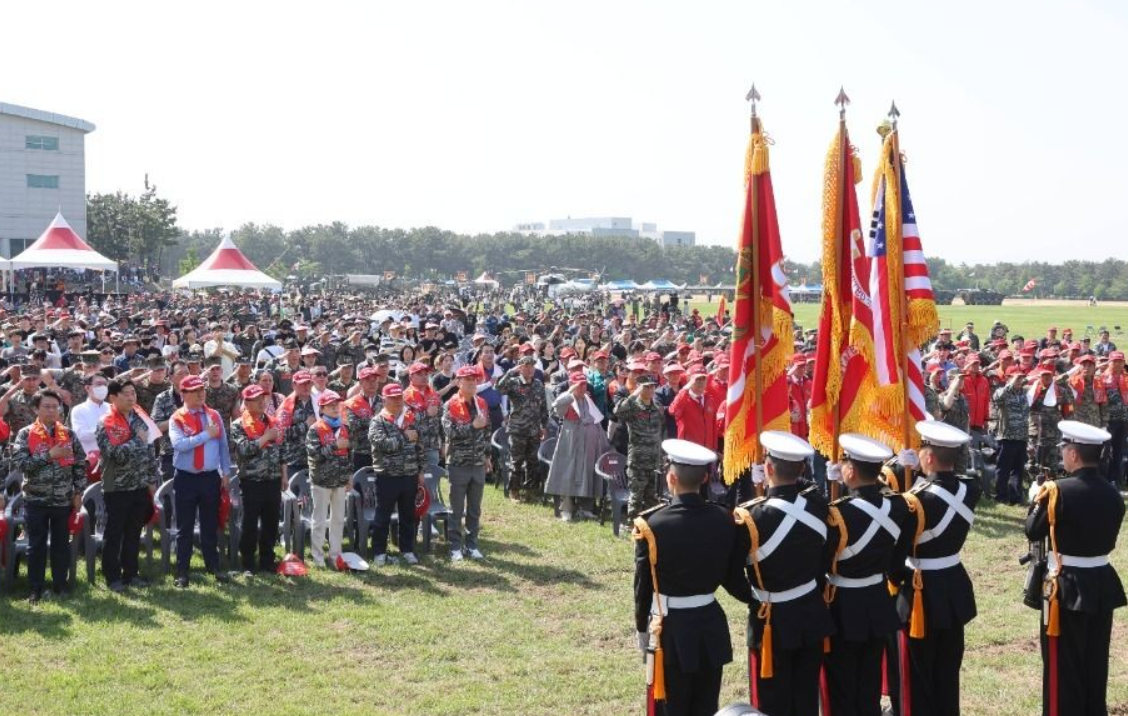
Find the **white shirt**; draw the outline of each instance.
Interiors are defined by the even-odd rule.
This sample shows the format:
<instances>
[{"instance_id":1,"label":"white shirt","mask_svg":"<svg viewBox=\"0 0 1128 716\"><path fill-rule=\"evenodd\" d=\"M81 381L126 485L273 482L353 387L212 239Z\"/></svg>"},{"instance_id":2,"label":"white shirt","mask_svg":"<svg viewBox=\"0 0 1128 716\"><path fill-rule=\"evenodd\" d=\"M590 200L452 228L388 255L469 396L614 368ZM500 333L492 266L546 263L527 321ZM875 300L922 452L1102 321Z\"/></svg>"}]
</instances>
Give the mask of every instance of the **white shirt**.
<instances>
[{"instance_id":1,"label":"white shirt","mask_svg":"<svg viewBox=\"0 0 1128 716\"><path fill-rule=\"evenodd\" d=\"M225 380L234 371L235 367L234 359L227 354L240 355L238 348L229 342L223 341L222 343L214 340L208 340L204 346L204 357L208 358L218 354L221 358L222 374Z\"/></svg>"},{"instance_id":2,"label":"white shirt","mask_svg":"<svg viewBox=\"0 0 1128 716\"><path fill-rule=\"evenodd\" d=\"M95 436L96 427L101 420L110 410L110 406L107 401L97 404L88 399L73 408L70 419L71 426L86 453L99 450Z\"/></svg>"}]
</instances>

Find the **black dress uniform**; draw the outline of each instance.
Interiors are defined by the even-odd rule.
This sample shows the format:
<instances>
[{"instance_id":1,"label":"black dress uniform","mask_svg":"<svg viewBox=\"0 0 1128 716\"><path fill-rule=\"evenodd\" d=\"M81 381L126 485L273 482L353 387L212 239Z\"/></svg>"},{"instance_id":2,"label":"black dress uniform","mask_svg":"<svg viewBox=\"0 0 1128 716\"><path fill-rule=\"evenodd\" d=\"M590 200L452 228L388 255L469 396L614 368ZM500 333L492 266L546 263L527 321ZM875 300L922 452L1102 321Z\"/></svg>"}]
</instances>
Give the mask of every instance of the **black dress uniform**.
<instances>
[{"instance_id":1,"label":"black dress uniform","mask_svg":"<svg viewBox=\"0 0 1128 716\"><path fill-rule=\"evenodd\" d=\"M879 484L861 486L833 504L841 517L848 540L847 548L837 554L832 573L827 576L832 586L830 611L836 629L826 661L827 692L831 716L881 716L882 659L888 638L896 634L900 626L895 601L887 586L887 575L901 572L915 533L915 520L903 497Z\"/></svg>"},{"instance_id":2,"label":"black dress uniform","mask_svg":"<svg viewBox=\"0 0 1128 716\"><path fill-rule=\"evenodd\" d=\"M838 538L836 528L826 525L830 507L815 486L801 490L798 484L769 486L765 496L741 505L737 510L746 510L755 524L760 546L759 575L752 565L750 532L743 526L738 526L739 551L745 556L747 575L753 589L748 632L750 695L754 706L773 716L815 716L818 712L819 678L825 639L835 631L824 597L823 585ZM770 604L772 676L761 676L765 630L768 619L765 604ZM810 517L794 519L786 509L805 513ZM822 531L812 527L816 523L822 525Z\"/></svg>"},{"instance_id":3,"label":"black dress uniform","mask_svg":"<svg viewBox=\"0 0 1128 716\"><path fill-rule=\"evenodd\" d=\"M738 600L747 603L751 597L743 572L745 552L737 548L737 529L728 511L693 494L674 496L669 505L657 507L639 516L649 527L657 543L657 580L665 613L661 633L667 698L665 709L666 716L712 716L717 710L723 666L732 660L731 638L725 613L712 595L720 585ZM647 540L636 541L634 590L636 630L641 633L648 630L652 612L657 610L651 575Z\"/></svg>"},{"instance_id":4,"label":"black dress uniform","mask_svg":"<svg viewBox=\"0 0 1128 716\"><path fill-rule=\"evenodd\" d=\"M1047 636L1048 606L1040 627L1043 662L1043 715L1048 716L1103 716L1108 713L1106 699L1113 611L1126 605L1125 592L1115 569L1108 561L1108 555L1114 549L1125 512L1124 502L1116 489L1096 467L1084 467L1069 477L1056 481L1056 500L1048 499L1053 489L1047 487L1031 507L1025 526L1027 537L1032 541L1048 539L1050 535L1050 505L1053 505L1057 554L1049 553L1048 576L1052 577L1060 557L1056 596L1059 636ZM1068 425L1061 423L1066 439L1070 439ZM1088 426L1082 426L1108 436L1107 432Z\"/></svg>"},{"instance_id":5,"label":"black dress uniform","mask_svg":"<svg viewBox=\"0 0 1128 716\"><path fill-rule=\"evenodd\" d=\"M959 676L964 650L964 628L977 614L972 583L960 560L960 553L974 519L974 510L981 496L981 489L975 481L949 472L939 472L917 482L909 493L918 499L925 516L924 532L915 541L899 578L898 610L903 623L910 625L899 634L900 652L899 702L895 704L895 713L916 716L957 716L960 712L959 699L960 687ZM949 447L959 447L945 442L954 434L965 444L970 436L957 428L942 423L930 422L916 425L924 439ZM914 615L915 580L919 571L923 613ZM917 622L923 619L923 636L913 636L914 617Z\"/></svg>"}]
</instances>

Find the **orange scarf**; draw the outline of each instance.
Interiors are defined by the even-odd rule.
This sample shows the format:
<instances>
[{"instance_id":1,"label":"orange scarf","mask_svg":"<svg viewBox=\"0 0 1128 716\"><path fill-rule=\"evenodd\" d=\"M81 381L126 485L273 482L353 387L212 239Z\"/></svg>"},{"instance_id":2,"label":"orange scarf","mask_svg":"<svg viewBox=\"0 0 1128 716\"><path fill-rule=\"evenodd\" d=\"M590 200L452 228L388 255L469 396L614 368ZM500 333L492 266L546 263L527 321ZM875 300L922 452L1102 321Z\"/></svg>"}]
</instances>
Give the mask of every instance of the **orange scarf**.
<instances>
[{"instance_id":1,"label":"orange scarf","mask_svg":"<svg viewBox=\"0 0 1128 716\"><path fill-rule=\"evenodd\" d=\"M115 406L111 405L108 413L103 419L103 425L110 443L115 447L123 444L129 440L133 434L127 417L118 410Z\"/></svg>"},{"instance_id":2,"label":"orange scarf","mask_svg":"<svg viewBox=\"0 0 1128 716\"><path fill-rule=\"evenodd\" d=\"M1111 372L1107 372L1099 381L1094 380L1094 383L1100 382L1104 391L1119 389L1121 397L1122 403L1128 404L1128 373L1122 373L1119 377L1119 382Z\"/></svg>"},{"instance_id":3,"label":"orange scarf","mask_svg":"<svg viewBox=\"0 0 1128 716\"><path fill-rule=\"evenodd\" d=\"M293 419L296 408L297 394L293 392L284 398L283 402L276 412L277 424L278 428L284 431L291 427L293 423Z\"/></svg>"},{"instance_id":4,"label":"orange scarf","mask_svg":"<svg viewBox=\"0 0 1128 716\"><path fill-rule=\"evenodd\" d=\"M412 409L404 409L403 422L402 426L396 426L403 431L411 428L415 421L415 415ZM384 408L381 412L379 418L389 423L396 424L397 417Z\"/></svg>"},{"instance_id":5,"label":"orange scarf","mask_svg":"<svg viewBox=\"0 0 1128 716\"><path fill-rule=\"evenodd\" d=\"M432 405L436 405L440 402L435 390L429 386L424 386L422 389L415 386L409 386L404 392L404 400L406 404L415 410L421 411Z\"/></svg>"},{"instance_id":6,"label":"orange scarf","mask_svg":"<svg viewBox=\"0 0 1128 716\"><path fill-rule=\"evenodd\" d=\"M469 403L462 398L461 394L457 394L447 402L447 406L452 419L456 422L466 424L472 421L469 408ZM479 396L474 396L474 399L478 414L488 416L488 408L484 399Z\"/></svg>"},{"instance_id":7,"label":"orange scarf","mask_svg":"<svg viewBox=\"0 0 1128 716\"><path fill-rule=\"evenodd\" d=\"M182 406L173 415L171 419L185 436L192 436L203 432L204 427L198 413ZM200 471L204 469L205 455L205 441L194 448L193 463L195 470ZM217 412L210 407L204 406L203 409L210 424L222 425L222 420Z\"/></svg>"},{"instance_id":8,"label":"orange scarf","mask_svg":"<svg viewBox=\"0 0 1128 716\"><path fill-rule=\"evenodd\" d=\"M348 412L361 419L370 419L373 414L371 403L367 397L361 392L345 401L344 405Z\"/></svg>"},{"instance_id":9,"label":"orange scarf","mask_svg":"<svg viewBox=\"0 0 1128 716\"><path fill-rule=\"evenodd\" d=\"M242 425L245 433L251 440L257 440L262 437L266 430L271 427L271 420L269 416L264 414L262 420L257 420L250 411L244 410L241 416ZM273 444L281 444L281 437L280 435L273 441Z\"/></svg>"},{"instance_id":10,"label":"orange scarf","mask_svg":"<svg viewBox=\"0 0 1128 716\"><path fill-rule=\"evenodd\" d=\"M1085 375L1079 374L1072 377L1068 382L1075 392L1075 404L1079 406L1083 405L1085 389ZM1095 404L1102 405L1107 403L1107 392L1103 382L1095 376L1092 385Z\"/></svg>"},{"instance_id":11,"label":"orange scarf","mask_svg":"<svg viewBox=\"0 0 1128 716\"><path fill-rule=\"evenodd\" d=\"M71 435L68 429L60 422L55 423L53 434L49 433L46 427L37 419L33 424L29 436L29 452L34 455L45 454L58 445L71 445ZM55 461L61 466L69 466L75 463L73 452L70 458L59 458Z\"/></svg>"},{"instance_id":12,"label":"orange scarf","mask_svg":"<svg viewBox=\"0 0 1128 716\"><path fill-rule=\"evenodd\" d=\"M340 427L336 432L321 418L315 422L313 426L317 433L320 445L324 447L338 438L349 439L348 429L346 424L343 420ZM334 448L334 454L338 456L348 456L348 449Z\"/></svg>"}]
</instances>

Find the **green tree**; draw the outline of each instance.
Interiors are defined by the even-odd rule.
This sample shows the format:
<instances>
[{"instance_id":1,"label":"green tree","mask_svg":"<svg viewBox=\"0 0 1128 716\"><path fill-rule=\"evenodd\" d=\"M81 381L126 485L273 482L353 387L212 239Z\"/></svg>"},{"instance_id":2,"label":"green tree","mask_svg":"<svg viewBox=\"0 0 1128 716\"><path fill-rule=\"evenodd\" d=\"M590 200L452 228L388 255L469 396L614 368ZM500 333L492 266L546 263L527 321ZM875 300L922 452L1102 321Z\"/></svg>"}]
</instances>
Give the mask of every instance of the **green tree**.
<instances>
[{"instance_id":1,"label":"green tree","mask_svg":"<svg viewBox=\"0 0 1128 716\"><path fill-rule=\"evenodd\" d=\"M200 265L200 260L194 247L187 249L184 258L180 259L178 266L179 272L181 276L190 272Z\"/></svg>"}]
</instances>

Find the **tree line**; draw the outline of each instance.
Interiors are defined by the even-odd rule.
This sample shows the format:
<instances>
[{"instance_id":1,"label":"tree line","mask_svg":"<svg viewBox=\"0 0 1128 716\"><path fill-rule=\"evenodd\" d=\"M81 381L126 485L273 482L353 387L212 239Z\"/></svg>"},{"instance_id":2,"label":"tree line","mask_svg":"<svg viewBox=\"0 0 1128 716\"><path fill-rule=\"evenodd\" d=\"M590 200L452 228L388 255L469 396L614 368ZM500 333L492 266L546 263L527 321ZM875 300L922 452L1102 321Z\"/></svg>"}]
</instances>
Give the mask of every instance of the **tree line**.
<instances>
[{"instance_id":1,"label":"tree line","mask_svg":"<svg viewBox=\"0 0 1128 716\"><path fill-rule=\"evenodd\" d=\"M278 278L296 274L306 278L348 273L383 274L388 271L406 279L449 280L464 272L471 279L485 271L506 286L523 282L527 272L559 271L573 277L600 275L604 280L631 279L640 282L663 278L679 284L732 285L736 253L728 246L663 247L647 239L574 235L543 237L510 232L466 235L431 227L397 229L368 226L353 227L336 222L287 230L277 226L248 223L231 232L232 239L255 265ZM186 231L178 226L175 207L146 180L144 193L137 197L122 193L87 195L88 242L108 257L147 269L168 279L183 274L211 252L226 232L220 228ZM939 257L928 258L934 287L943 290L979 288L1010 295L1128 300L1128 261L1110 258L1100 262L1071 260L1060 264L1037 262L982 264L950 263ZM785 270L794 283L821 284L821 264L785 261ZM1030 292L1022 291L1032 279L1036 284Z\"/></svg>"}]
</instances>

